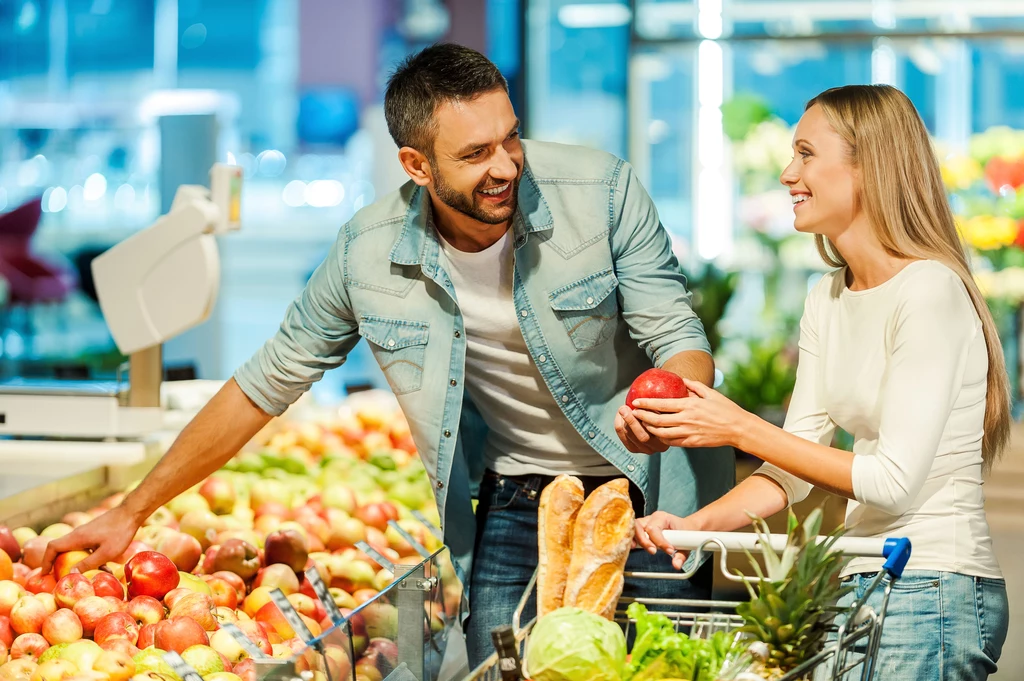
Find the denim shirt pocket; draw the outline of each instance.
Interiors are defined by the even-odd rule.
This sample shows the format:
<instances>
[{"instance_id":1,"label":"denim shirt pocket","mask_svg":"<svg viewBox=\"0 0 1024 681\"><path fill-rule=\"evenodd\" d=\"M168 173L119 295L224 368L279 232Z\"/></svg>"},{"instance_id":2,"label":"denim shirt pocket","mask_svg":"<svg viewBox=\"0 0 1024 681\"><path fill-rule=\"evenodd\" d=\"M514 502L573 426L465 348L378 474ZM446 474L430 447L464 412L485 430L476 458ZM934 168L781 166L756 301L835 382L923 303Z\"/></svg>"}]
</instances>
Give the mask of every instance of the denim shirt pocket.
<instances>
[{"instance_id":1,"label":"denim shirt pocket","mask_svg":"<svg viewBox=\"0 0 1024 681\"><path fill-rule=\"evenodd\" d=\"M618 283L612 268L608 268L552 291L549 295L551 307L557 317L561 319L571 340L577 350L588 350L605 342L613 335L618 323L619 309L617 297L615 293Z\"/></svg>"},{"instance_id":2,"label":"denim shirt pocket","mask_svg":"<svg viewBox=\"0 0 1024 681\"><path fill-rule=\"evenodd\" d=\"M421 389L422 383L424 362L429 335L429 323L363 315L359 321L359 334L369 342L374 355L394 393L401 394L412 392Z\"/></svg>"}]
</instances>

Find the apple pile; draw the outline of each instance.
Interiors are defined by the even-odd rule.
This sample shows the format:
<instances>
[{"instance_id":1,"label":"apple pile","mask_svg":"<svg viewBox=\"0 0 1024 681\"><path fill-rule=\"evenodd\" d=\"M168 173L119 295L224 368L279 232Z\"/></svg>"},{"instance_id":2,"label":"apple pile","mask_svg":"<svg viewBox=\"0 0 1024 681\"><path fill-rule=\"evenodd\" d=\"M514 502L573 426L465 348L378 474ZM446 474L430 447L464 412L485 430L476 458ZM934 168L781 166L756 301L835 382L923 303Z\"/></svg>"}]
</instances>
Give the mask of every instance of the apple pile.
<instances>
[{"instance_id":1,"label":"apple pile","mask_svg":"<svg viewBox=\"0 0 1024 681\"><path fill-rule=\"evenodd\" d=\"M162 657L167 650L177 652L208 681L255 681L255 667L247 652L221 625L233 622L268 657L293 658L306 647L271 598L272 589L281 589L314 636L334 626L304 572L315 567L342 614L349 618L354 664L344 646L328 644L325 653L332 679L382 680L397 663L397 609L378 593L392 583L393 575L355 545L362 541L396 564L417 564L423 559L389 522L393 521L425 548L436 551L440 542L411 513L417 510L438 525L431 487L400 411L365 408L326 424L275 422L274 426L221 470L154 512L119 560L83 574L71 570L86 554L77 551L59 555L51 573L42 574L40 565L47 543L108 510L123 499L123 493L112 495L94 509L66 514L62 521L42 529L0 527L0 681L181 681ZM441 565L444 590L427 608L424 636L439 632L460 607L461 589L448 562ZM310 663L316 678L327 678ZM372 600L355 615L351 611Z\"/></svg>"}]
</instances>

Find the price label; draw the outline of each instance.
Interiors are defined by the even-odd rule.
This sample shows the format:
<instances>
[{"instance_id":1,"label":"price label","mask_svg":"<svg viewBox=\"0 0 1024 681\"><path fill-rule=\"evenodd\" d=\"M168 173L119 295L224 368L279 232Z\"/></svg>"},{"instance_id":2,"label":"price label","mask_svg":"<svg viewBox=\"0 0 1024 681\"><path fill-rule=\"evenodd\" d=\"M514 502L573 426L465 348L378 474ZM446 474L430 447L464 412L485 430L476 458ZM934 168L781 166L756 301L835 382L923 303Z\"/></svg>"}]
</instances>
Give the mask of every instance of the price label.
<instances>
[{"instance_id":1,"label":"price label","mask_svg":"<svg viewBox=\"0 0 1024 681\"><path fill-rule=\"evenodd\" d=\"M313 641L315 637L313 635L285 595L279 588L274 588L270 594L272 599L284 616L296 634L307 644Z\"/></svg>"},{"instance_id":2,"label":"price label","mask_svg":"<svg viewBox=\"0 0 1024 681\"><path fill-rule=\"evenodd\" d=\"M251 658L258 659L267 658L267 655L243 632L233 623L223 623L221 628L227 631L240 645L249 655Z\"/></svg>"},{"instance_id":3,"label":"price label","mask_svg":"<svg viewBox=\"0 0 1024 681\"><path fill-rule=\"evenodd\" d=\"M429 558L432 554L413 537L393 520L389 520L387 525L400 535L419 555L425 559Z\"/></svg>"},{"instance_id":4,"label":"price label","mask_svg":"<svg viewBox=\"0 0 1024 681\"><path fill-rule=\"evenodd\" d=\"M164 653L163 658L183 681L203 681L202 676L176 652L171 651Z\"/></svg>"},{"instance_id":5,"label":"price label","mask_svg":"<svg viewBox=\"0 0 1024 681\"><path fill-rule=\"evenodd\" d=\"M395 572L395 565L364 541L358 541L355 546L368 555L380 565L390 571L394 576Z\"/></svg>"},{"instance_id":6,"label":"price label","mask_svg":"<svg viewBox=\"0 0 1024 681\"><path fill-rule=\"evenodd\" d=\"M437 527L419 510L416 510L412 512L413 517L426 527L437 540L443 542L444 539L442 530Z\"/></svg>"},{"instance_id":7,"label":"price label","mask_svg":"<svg viewBox=\"0 0 1024 681\"><path fill-rule=\"evenodd\" d=\"M315 567L311 567L305 573L307 579L310 583L314 591L323 604L331 621L336 624L342 621L344 617L337 606L327 587L318 571Z\"/></svg>"}]
</instances>

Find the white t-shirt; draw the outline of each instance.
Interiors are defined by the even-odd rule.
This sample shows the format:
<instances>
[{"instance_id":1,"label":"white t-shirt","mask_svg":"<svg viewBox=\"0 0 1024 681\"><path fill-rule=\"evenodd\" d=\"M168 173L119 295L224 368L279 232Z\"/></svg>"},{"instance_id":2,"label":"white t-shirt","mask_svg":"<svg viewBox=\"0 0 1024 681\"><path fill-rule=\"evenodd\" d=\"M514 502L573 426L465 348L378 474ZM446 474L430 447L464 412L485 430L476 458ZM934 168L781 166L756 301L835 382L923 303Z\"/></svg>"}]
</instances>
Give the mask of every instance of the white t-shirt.
<instances>
[{"instance_id":1,"label":"white t-shirt","mask_svg":"<svg viewBox=\"0 0 1024 681\"><path fill-rule=\"evenodd\" d=\"M825 275L808 296L801 324L800 348L797 381L784 429L806 439L829 445L836 425L854 435L853 491L856 500L849 501L846 516L849 537L909 537L913 548L908 569L948 571L983 577L1001 577L985 515L982 482L982 443L987 387L988 354L980 321L966 288L955 272L935 260L912 262L884 284L868 290L851 292L845 284L845 268ZM792 504L807 497L811 485L767 463L758 471L782 484ZM881 559L853 559L844 574L879 570Z\"/></svg>"},{"instance_id":2,"label":"white t-shirt","mask_svg":"<svg viewBox=\"0 0 1024 681\"><path fill-rule=\"evenodd\" d=\"M442 248L464 321L467 347L465 387L489 429L484 455L487 467L502 475L544 474L613 475L618 471L585 441L560 410L533 361L521 332L512 294L514 244L510 230L497 242L483 251L474 253L459 251L440 238Z\"/></svg>"}]
</instances>

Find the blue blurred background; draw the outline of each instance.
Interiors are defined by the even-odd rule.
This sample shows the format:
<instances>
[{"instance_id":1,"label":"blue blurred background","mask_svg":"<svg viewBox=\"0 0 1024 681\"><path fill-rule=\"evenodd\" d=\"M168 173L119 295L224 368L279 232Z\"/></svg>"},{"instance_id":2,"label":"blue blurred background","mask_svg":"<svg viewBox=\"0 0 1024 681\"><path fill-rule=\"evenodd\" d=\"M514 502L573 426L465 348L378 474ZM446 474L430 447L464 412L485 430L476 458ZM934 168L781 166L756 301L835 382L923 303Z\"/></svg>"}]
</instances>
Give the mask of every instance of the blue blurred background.
<instances>
[{"instance_id":1,"label":"blue blurred background","mask_svg":"<svg viewBox=\"0 0 1024 681\"><path fill-rule=\"evenodd\" d=\"M189 159L232 161L246 169L242 231L220 239L223 272L220 298L209 322L165 345L166 363L202 378L225 378L268 337L349 216L403 182L381 110L383 84L396 61L437 40L454 40L486 52L505 73L528 137L599 147L631 160L652 195L697 291L718 352L734 378L753 365L758 392L746 396L748 407L770 409L783 404L792 371L785 354L807 285L821 269L807 243L790 235L786 201L775 188L778 169L789 160L789 132L808 98L828 87L850 83L891 82L910 94L938 143L951 154L969 149L973 136L997 126L1024 129L1024 6L1018 1L814 0L607 0L0 0L0 214L0 260L14 252L1 274L0 376L99 375L112 371L120 359L92 297L87 264L94 255L150 223L168 207L175 186L188 180ZM379 383L379 373L362 345L348 363L315 388L324 397L340 396L348 384ZM38 228L24 241L34 217L10 212L35 198L42 202ZM751 387L732 385L734 397Z\"/></svg>"}]
</instances>

